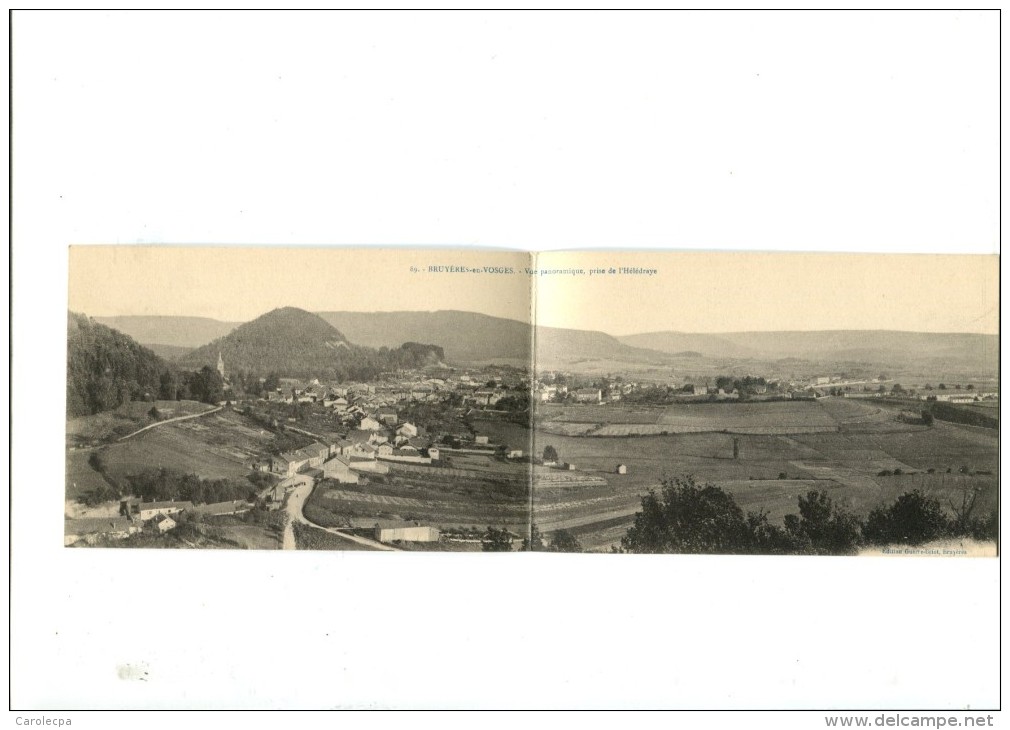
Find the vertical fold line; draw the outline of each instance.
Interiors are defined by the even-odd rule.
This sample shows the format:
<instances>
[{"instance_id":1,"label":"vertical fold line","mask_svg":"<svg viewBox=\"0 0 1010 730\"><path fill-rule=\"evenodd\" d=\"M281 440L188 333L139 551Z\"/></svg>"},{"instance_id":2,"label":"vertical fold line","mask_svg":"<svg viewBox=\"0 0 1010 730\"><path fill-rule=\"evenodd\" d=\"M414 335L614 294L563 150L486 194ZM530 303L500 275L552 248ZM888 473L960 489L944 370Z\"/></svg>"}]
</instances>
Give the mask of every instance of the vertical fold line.
<instances>
[{"instance_id":1,"label":"vertical fold line","mask_svg":"<svg viewBox=\"0 0 1010 730\"><path fill-rule=\"evenodd\" d=\"M527 543L532 551L533 543L534 505L534 490L535 486L534 471L535 447L535 391L538 380L537 359L537 284L538 256L537 252L529 252L530 264L530 333L529 408L528 469L528 503L527 526Z\"/></svg>"}]
</instances>

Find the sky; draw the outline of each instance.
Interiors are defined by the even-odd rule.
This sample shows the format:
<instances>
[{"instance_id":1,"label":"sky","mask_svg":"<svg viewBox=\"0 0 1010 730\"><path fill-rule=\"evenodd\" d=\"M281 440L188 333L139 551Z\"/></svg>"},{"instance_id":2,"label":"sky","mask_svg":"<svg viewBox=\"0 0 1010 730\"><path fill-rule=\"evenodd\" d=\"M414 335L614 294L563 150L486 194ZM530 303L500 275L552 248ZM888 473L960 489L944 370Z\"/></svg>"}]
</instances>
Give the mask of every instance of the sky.
<instances>
[{"instance_id":1,"label":"sky","mask_svg":"<svg viewBox=\"0 0 1010 730\"><path fill-rule=\"evenodd\" d=\"M280 306L295 306L311 311L377 311L459 309L529 322L532 286L535 282L537 322L548 326L599 330L615 335L668 330L700 332L846 329L887 329L932 332L998 333L998 257L975 255L948 255L623 251L547 252L533 258L526 252L464 249L370 249L275 247L74 246L70 253L69 309L93 316L144 315L202 316L227 321L247 321ZM541 272L532 278L524 272L527 266ZM649 272L621 274L621 267Z\"/></svg>"}]
</instances>

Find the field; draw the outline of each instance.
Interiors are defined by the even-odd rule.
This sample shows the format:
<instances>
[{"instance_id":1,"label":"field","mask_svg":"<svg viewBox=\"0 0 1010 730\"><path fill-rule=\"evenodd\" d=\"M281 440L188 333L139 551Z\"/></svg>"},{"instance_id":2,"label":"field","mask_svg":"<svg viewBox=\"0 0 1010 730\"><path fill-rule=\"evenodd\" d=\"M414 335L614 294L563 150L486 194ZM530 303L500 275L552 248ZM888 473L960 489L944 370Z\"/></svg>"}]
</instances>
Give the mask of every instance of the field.
<instances>
[{"instance_id":1,"label":"field","mask_svg":"<svg viewBox=\"0 0 1010 730\"><path fill-rule=\"evenodd\" d=\"M109 476L117 481L148 468L164 467L209 478L242 477L250 472L250 461L265 454L275 438L271 432L263 430L241 415L226 409L204 417L162 425L127 440L112 444L102 450Z\"/></svg>"},{"instance_id":2,"label":"field","mask_svg":"<svg viewBox=\"0 0 1010 730\"><path fill-rule=\"evenodd\" d=\"M980 488L980 510L995 508L998 491L998 432L937 422L932 428L898 422L896 411L869 402L826 397L811 402L778 402L731 404L698 404L670 406L661 414L636 407L622 414L619 406L592 407L564 406L547 412L568 420L538 421L533 450L541 454L546 445L554 446L562 460L574 463L579 471L605 478L607 486L567 489L545 488L542 482L534 489L535 519L542 532L565 528L573 532L586 549L606 549L619 542L639 508L641 496L667 476L694 474L699 480L716 484L730 492L744 511L767 511L774 522L797 510L797 498L810 490L825 491L840 505L864 517L874 506L889 503L903 493L917 488L947 504L960 501L961 489ZM692 423L697 431L656 435L596 437L552 433L547 430L560 423L572 427L579 411L598 417L605 412L620 414L608 426L615 433L648 416L654 425ZM500 423L488 428L478 422L477 432L522 441L525 429L503 433ZM882 471L901 470L901 476L876 476ZM628 474L615 474L617 464L626 464ZM958 474L963 466L972 476Z\"/></svg>"},{"instance_id":3,"label":"field","mask_svg":"<svg viewBox=\"0 0 1010 730\"><path fill-rule=\"evenodd\" d=\"M521 465L496 463L487 457L474 456L465 458L467 468L444 469L392 463L390 473L383 477L370 477L367 484L339 484L325 481L317 486L306 505L306 514L315 522L334 526L372 524L377 520L407 520L442 528L504 526L520 535L525 533L527 518L528 473ZM316 510L325 511L321 517Z\"/></svg>"},{"instance_id":4,"label":"field","mask_svg":"<svg viewBox=\"0 0 1010 730\"><path fill-rule=\"evenodd\" d=\"M112 411L70 419L67 423L67 445L78 445L91 446L117 439L142 427L157 422L148 415L152 408L156 408L161 420L210 410L214 406L194 401L160 401L152 402L129 402Z\"/></svg>"},{"instance_id":5,"label":"field","mask_svg":"<svg viewBox=\"0 0 1010 730\"><path fill-rule=\"evenodd\" d=\"M75 499L85 493L109 485L103 476L93 469L89 462L91 454L90 450L67 451L66 470L66 499Z\"/></svg>"},{"instance_id":6,"label":"field","mask_svg":"<svg viewBox=\"0 0 1010 730\"><path fill-rule=\"evenodd\" d=\"M538 410L537 425L541 432L573 436L584 435L600 437L641 436L719 431L735 433L809 433L838 431L839 422L816 401L770 401L749 403L681 403L662 407L586 406L543 406Z\"/></svg>"},{"instance_id":7,"label":"field","mask_svg":"<svg viewBox=\"0 0 1010 730\"><path fill-rule=\"evenodd\" d=\"M297 548L301 550L328 550L351 551L369 551L373 549L354 541L344 538L338 535L296 521L293 526Z\"/></svg>"}]
</instances>

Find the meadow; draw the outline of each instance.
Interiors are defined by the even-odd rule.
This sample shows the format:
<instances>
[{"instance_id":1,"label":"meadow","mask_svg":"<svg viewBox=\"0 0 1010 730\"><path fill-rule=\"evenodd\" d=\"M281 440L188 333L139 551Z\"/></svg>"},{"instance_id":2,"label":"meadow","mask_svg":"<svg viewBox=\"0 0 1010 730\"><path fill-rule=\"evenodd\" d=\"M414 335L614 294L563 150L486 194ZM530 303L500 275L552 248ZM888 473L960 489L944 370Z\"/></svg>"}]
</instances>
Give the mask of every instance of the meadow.
<instances>
[{"instance_id":1,"label":"meadow","mask_svg":"<svg viewBox=\"0 0 1010 730\"><path fill-rule=\"evenodd\" d=\"M275 438L274 434L261 428L245 417L227 409L203 417L159 426L127 440L114 443L101 450L108 476L120 483L126 476L151 468L165 467L186 473L193 473L205 478L241 477L249 474L251 461L267 453Z\"/></svg>"},{"instance_id":2,"label":"meadow","mask_svg":"<svg viewBox=\"0 0 1010 730\"><path fill-rule=\"evenodd\" d=\"M765 511L775 523L796 512L798 497L810 491L825 491L841 507L862 515L912 489L920 489L949 509L950 503L959 503L964 489L979 489L978 510L995 509L998 490L998 432L938 422L931 427L901 423L895 410L864 401L828 397L816 401L674 405L659 414L648 408L649 424L638 406L622 414L620 406L586 406L586 417L599 418L606 413L619 414L610 422L596 422L590 435L550 432L555 425L578 426L579 406L565 406L546 413L566 420L538 420L533 446L538 454L549 444L578 469L607 479L607 486L570 489L534 487L534 518L543 532L562 528L572 530L586 549L606 549L619 542L640 506L640 497L667 477L690 474L728 490L744 511ZM477 423L477 432L521 442L526 430L512 424L509 430ZM629 425L654 428L675 424L693 431L652 435L621 434ZM617 464L627 465L627 474L615 474ZM884 470L899 475L878 476Z\"/></svg>"}]
</instances>

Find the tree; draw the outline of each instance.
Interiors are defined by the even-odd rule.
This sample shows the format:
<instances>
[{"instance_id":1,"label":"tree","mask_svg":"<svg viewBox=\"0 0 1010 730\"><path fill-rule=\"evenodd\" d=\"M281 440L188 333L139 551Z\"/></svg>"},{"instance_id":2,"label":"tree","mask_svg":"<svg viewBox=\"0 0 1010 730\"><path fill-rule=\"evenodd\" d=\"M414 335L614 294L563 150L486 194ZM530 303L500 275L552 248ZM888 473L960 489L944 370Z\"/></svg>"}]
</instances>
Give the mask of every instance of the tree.
<instances>
[{"instance_id":1,"label":"tree","mask_svg":"<svg viewBox=\"0 0 1010 730\"><path fill-rule=\"evenodd\" d=\"M548 445L544 447L543 458L544 462L555 462L559 461L559 455L557 451L553 445Z\"/></svg>"},{"instance_id":2,"label":"tree","mask_svg":"<svg viewBox=\"0 0 1010 730\"><path fill-rule=\"evenodd\" d=\"M508 552L512 550L512 535L505 529L497 529L489 526L482 539L481 545L484 552Z\"/></svg>"},{"instance_id":3,"label":"tree","mask_svg":"<svg viewBox=\"0 0 1010 730\"><path fill-rule=\"evenodd\" d=\"M860 542L860 523L856 517L840 510L834 505L825 491L811 491L798 499L799 515L787 515L785 519L786 531L800 543L805 545L805 552L824 555L833 555L854 554Z\"/></svg>"},{"instance_id":4,"label":"tree","mask_svg":"<svg viewBox=\"0 0 1010 730\"><path fill-rule=\"evenodd\" d=\"M622 548L632 553L733 553L750 552L753 546L748 525L742 512L731 496L720 488L710 484L698 484L691 475L683 478L663 479L661 493L651 490L642 499L642 510L636 514L634 523L621 542Z\"/></svg>"},{"instance_id":5,"label":"tree","mask_svg":"<svg viewBox=\"0 0 1010 730\"><path fill-rule=\"evenodd\" d=\"M537 526L534 522L531 526L530 534L531 535L523 539L521 550L524 551L544 551L546 547L543 541L542 536Z\"/></svg>"},{"instance_id":6,"label":"tree","mask_svg":"<svg viewBox=\"0 0 1010 730\"><path fill-rule=\"evenodd\" d=\"M939 383L938 388L940 390L946 390L946 386L947 387L944 383Z\"/></svg>"},{"instance_id":7,"label":"tree","mask_svg":"<svg viewBox=\"0 0 1010 730\"><path fill-rule=\"evenodd\" d=\"M566 530L556 530L552 535L549 550L553 552L582 552L582 546L573 534Z\"/></svg>"},{"instance_id":8,"label":"tree","mask_svg":"<svg viewBox=\"0 0 1010 730\"><path fill-rule=\"evenodd\" d=\"M927 410L922 410L921 415L924 424L928 426L932 426L934 422L934 418L931 412Z\"/></svg>"},{"instance_id":9,"label":"tree","mask_svg":"<svg viewBox=\"0 0 1010 730\"><path fill-rule=\"evenodd\" d=\"M267 376L263 385L263 390L267 392L274 392L280 388L280 382L279 375L275 372L270 372Z\"/></svg>"},{"instance_id":10,"label":"tree","mask_svg":"<svg viewBox=\"0 0 1010 730\"><path fill-rule=\"evenodd\" d=\"M948 521L936 499L928 497L918 490L898 496L894 504L886 508L878 507L870 512L863 530L864 539L875 544L903 544L918 545L944 536L948 531Z\"/></svg>"},{"instance_id":11,"label":"tree","mask_svg":"<svg viewBox=\"0 0 1010 730\"><path fill-rule=\"evenodd\" d=\"M178 391L179 385L177 375L171 370L167 370L160 375L159 398L165 400L178 400Z\"/></svg>"}]
</instances>

